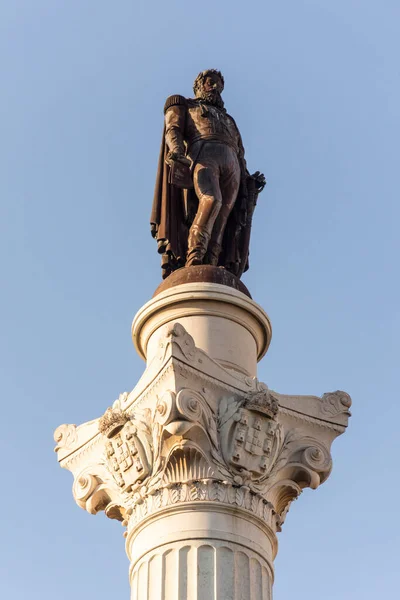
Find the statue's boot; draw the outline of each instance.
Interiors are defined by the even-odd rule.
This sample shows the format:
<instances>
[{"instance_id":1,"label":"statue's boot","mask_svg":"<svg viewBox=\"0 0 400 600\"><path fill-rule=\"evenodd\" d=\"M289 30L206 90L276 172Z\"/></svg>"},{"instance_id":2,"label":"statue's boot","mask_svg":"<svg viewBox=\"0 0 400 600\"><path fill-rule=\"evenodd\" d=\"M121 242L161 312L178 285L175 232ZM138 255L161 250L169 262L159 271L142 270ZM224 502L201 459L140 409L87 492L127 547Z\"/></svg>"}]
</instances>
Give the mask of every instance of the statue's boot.
<instances>
[{"instance_id":1,"label":"statue's boot","mask_svg":"<svg viewBox=\"0 0 400 600\"><path fill-rule=\"evenodd\" d=\"M188 239L188 248L186 266L198 265L202 264L206 253L215 221L222 205L220 198L220 192L213 194L205 194L198 189L199 201L198 209L193 223L190 229ZM208 187L214 190L213 180L215 173L208 169L202 169L200 180L204 186L208 181Z\"/></svg>"},{"instance_id":2,"label":"statue's boot","mask_svg":"<svg viewBox=\"0 0 400 600\"><path fill-rule=\"evenodd\" d=\"M168 253L164 253L161 258L162 278L164 279L170 275L172 271L171 266L171 258Z\"/></svg>"},{"instance_id":3,"label":"statue's boot","mask_svg":"<svg viewBox=\"0 0 400 600\"><path fill-rule=\"evenodd\" d=\"M192 225L189 233L188 242L188 248L186 264L187 267L202 264L207 248L211 236L206 227Z\"/></svg>"},{"instance_id":4,"label":"statue's boot","mask_svg":"<svg viewBox=\"0 0 400 600\"><path fill-rule=\"evenodd\" d=\"M219 258L222 248L221 244L212 240L210 240L207 251L206 255L205 260L206 263L211 265L216 266L218 265Z\"/></svg>"}]
</instances>

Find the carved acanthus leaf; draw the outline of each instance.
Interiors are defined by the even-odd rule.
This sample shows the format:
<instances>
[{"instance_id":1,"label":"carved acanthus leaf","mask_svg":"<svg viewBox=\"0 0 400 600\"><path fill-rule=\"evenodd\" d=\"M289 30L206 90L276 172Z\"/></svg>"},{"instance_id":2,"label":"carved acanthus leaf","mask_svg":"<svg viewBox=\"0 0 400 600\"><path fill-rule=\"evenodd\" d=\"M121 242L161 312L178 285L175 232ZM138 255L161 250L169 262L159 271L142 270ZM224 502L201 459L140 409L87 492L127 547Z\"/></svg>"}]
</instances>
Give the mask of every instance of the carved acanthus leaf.
<instances>
[{"instance_id":1,"label":"carved acanthus leaf","mask_svg":"<svg viewBox=\"0 0 400 600\"><path fill-rule=\"evenodd\" d=\"M198 501L209 501L241 508L248 511L259 518L269 523L275 530L280 530L281 520L271 503L266 500L259 494L250 490L249 487L233 485L228 482L209 479L198 481L193 481L185 483L174 483L170 485L160 487L156 490L150 490L133 506L131 516L132 524L139 522L144 517L164 508L182 503L194 503Z\"/></svg>"}]
</instances>

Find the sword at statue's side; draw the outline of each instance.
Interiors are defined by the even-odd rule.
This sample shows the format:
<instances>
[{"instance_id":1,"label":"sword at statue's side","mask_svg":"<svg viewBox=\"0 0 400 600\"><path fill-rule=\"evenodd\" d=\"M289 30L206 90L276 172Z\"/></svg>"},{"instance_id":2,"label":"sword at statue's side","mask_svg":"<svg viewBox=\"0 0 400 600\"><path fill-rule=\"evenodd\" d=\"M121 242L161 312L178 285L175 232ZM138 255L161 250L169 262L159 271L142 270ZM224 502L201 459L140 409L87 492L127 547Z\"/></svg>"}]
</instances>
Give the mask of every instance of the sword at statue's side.
<instances>
[{"instance_id":1,"label":"sword at statue's side","mask_svg":"<svg viewBox=\"0 0 400 600\"><path fill-rule=\"evenodd\" d=\"M248 264L250 237L253 215L257 202L259 193L263 190L266 184L266 180L263 174L257 171L252 175L248 175L246 181L247 191L246 214L246 221L241 233L240 248L241 263L237 275L240 279Z\"/></svg>"}]
</instances>

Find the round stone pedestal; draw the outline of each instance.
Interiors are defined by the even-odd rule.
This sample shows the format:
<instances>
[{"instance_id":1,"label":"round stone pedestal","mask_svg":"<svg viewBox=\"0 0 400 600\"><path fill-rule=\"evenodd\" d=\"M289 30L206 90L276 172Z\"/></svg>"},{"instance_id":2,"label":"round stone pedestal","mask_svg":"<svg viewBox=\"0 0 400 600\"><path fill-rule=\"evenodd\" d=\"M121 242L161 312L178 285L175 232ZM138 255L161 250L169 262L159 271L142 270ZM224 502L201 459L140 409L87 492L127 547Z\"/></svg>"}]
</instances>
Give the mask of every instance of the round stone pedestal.
<instances>
[{"instance_id":1,"label":"round stone pedestal","mask_svg":"<svg viewBox=\"0 0 400 600\"><path fill-rule=\"evenodd\" d=\"M160 341L165 335L165 325L179 322L193 338L197 346L224 367L236 370L248 376L256 376L257 362L266 354L271 338L271 325L268 317L262 308L244 293L227 285L206 282L186 283L172 287L160 292L141 308L135 317L132 327L133 340L138 353L149 364L156 352Z\"/></svg>"}]
</instances>

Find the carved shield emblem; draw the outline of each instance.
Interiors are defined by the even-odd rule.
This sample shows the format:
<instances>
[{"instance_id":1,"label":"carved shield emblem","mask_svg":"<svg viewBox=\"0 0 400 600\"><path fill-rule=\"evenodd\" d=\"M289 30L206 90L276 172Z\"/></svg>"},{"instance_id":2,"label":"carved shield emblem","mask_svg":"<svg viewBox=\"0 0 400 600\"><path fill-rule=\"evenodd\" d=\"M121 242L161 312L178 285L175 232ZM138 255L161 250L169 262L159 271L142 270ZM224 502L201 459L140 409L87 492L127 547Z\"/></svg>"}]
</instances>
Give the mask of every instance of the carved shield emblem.
<instances>
[{"instance_id":1,"label":"carved shield emblem","mask_svg":"<svg viewBox=\"0 0 400 600\"><path fill-rule=\"evenodd\" d=\"M257 478L261 477L267 473L270 462L272 452L274 448L276 439L277 423L271 419L263 416L258 413L244 408L239 410L232 419L235 423L231 440L229 452L229 461L231 465L240 470L243 469L250 472Z\"/></svg>"},{"instance_id":2,"label":"carved shield emblem","mask_svg":"<svg viewBox=\"0 0 400 600\"><path fill-rule=\"evenodd\" d=\"M126 491L130 491L135 484L144 480L150 473L151 450L150 445L151 435L147 424L142 421L134 421L118 409L108 409L99 424L99 431L107 437L106 448L106 458L108 466L119 487Z\"/></svg>"},{"instance_id":3,"label":"carved shield emblem","mask_svg":"<svg viewBox=\"0 0 400 600\"><path fill-rule=\"evenodd\" d=\"M281 441L281 428L275 418L278 408L275 399L269 396L267 391L262 391L240 403L233 401L230 407L226 407L226 417L221 419L221 443L225 459L231 468L238 473L245 475L254 481L261 479L269 473L275 460Z\"/></svg>"}]
</instances>

